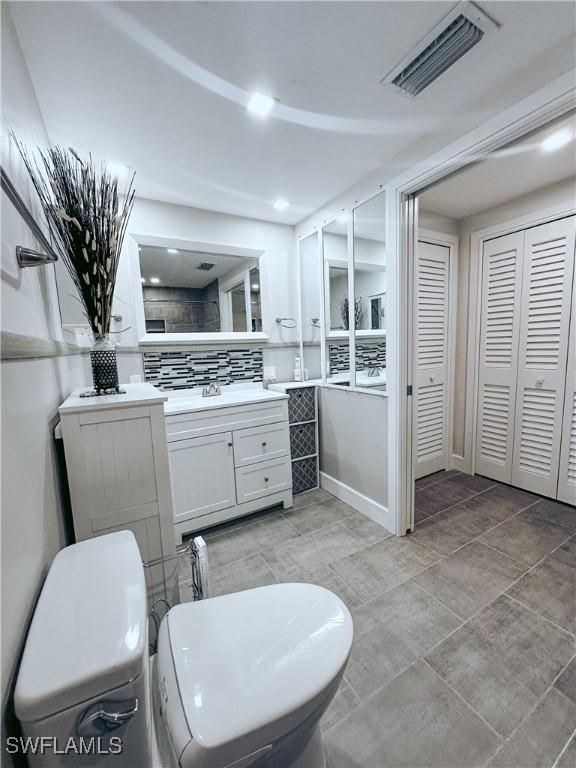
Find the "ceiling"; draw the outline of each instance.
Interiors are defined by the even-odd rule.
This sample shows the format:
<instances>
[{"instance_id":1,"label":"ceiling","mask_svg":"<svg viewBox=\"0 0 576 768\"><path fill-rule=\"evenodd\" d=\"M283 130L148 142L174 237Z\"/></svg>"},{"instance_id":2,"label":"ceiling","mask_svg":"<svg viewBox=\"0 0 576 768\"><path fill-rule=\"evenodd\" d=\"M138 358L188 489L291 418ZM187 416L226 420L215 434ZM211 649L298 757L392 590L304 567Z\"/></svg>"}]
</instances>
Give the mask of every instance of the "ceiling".
<instances>
[{"instance_id":1,"label":"ceiling","mask_svg":"<svg viewBox=\"0 0 576 768\"><path fill-rule=\"evenodd\" d=\"M524 139L498 151L488 160L456 174L419 195L419 206L424 210L458 220L462 219L576 175L576 119L573 115L547 126ZM574 138L562 147L552 151L545 151L541 143L551 136L564 130Z\"/></svg>"},{"instance_id":2,"label":"ceiling","mask_svg":"<svg viewBox=\"0 0 576 768\"><path fill-rule=\"evenodd\" d=\"M90 2L16 2L10 6L51 141L136 169L138 193L145 197L286 223L298 222L379 166L395 167L391 159L432 136L437 150L455 135L460 135L573 68L574 6L567 2L483 2L481 7L501 25L413 101L382 86L379 81L456 5L452 2ZM251 92L257 90L279 100L270 119L258 119L244 109ZM293 203L285 212L276 211L271 204L280 197Z\"/></svg>"},{"instance_id":3,"label":"ceiling","mask_svg":"<svg viewBox=\"0 0 576 768\"><path fill-rule=\"evenodd\" d=\"M255 260L247 260L242 257L210 253L203 253L178 249L176 254L169 253L167 249L153 246L140 245L140 265L142 277L146 279L146 285L152 285L149 278L154 277L159 279L159 286L170 287L181 287L201 289L227 273L238 268L244 263L249 267ZM213 268L207 271L197 269L201 263L209 263L214 264Z\"/></svg>"}]
</instances>

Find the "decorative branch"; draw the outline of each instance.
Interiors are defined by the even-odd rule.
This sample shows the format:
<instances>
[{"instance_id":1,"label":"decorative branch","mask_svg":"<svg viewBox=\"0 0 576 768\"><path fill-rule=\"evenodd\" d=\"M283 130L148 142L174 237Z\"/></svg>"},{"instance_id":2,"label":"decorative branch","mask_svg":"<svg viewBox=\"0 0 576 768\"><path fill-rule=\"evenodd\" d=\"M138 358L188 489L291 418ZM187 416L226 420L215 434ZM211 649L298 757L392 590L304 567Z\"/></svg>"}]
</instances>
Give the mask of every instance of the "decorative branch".
<instances>
[{"instance_id":1,"label":"decorative branch","mask_svg":"<svg viewBox=\"0 0 576 768\"><path fill-rule=\"evenodd\" d=\"M362 297L354 299L354 311L355 329L361 329L364 312ZM342 297L339 302L339 307L344 329L349 331L349 301L347 297Z\"/></svg>"},{"instance_id":2,"label":"decorative branch","mask_svg":"<svg viewBox=\"0 0 576 768\"><path fill-rule=\"evenodd\" d=\"M98 173L91 155L84 162L71 147L67 150L60 147L49 148L46 152L38 149L40 165L36 157L31 158L25 146L11 133L40 200L55 249L63 261L75 285L87 319L95 337L106 336L110 331L114 291L121 249L135 195L133 174L127 186L124 201L120 204L117 179L108 172L104 163Z\"/></svg>"}]
</instances>

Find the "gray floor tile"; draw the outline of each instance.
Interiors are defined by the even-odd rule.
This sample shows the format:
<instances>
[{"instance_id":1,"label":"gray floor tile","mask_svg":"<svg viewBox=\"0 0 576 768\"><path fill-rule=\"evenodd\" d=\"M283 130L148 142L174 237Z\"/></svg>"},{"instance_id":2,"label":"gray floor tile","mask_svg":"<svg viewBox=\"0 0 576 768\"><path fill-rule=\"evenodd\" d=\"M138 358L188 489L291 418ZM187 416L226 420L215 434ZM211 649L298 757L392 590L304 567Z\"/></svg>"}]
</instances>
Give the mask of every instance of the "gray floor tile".
<instances>
[{"instance_id":1,"label":"gray floor tile","mask_svg":"<svg viewBox=\"0 0 576 768\"><path fill-rule=\"evenodd\" d=\"M444 480L440 482L422 489L417 489L415 493L415 506L427 514L431 515L454 505L475 494L475 492L448 480Z\"/></svg>"},{"instance_id":2,"label":"gray floor tile","mask_svg":"<svg viewBox=\"0 0 576 768\"><path fill-rule=\"evenodd\" d=\"M555 682L555 687L576 704L576 655Z\"/></svg>"},{"instance_id":3,"label":"gray floor tile","mask_svg":"<svg viewBox=\"0 0 576 768\"><path fill-rule=\"evenodd\" d=\"M525 511L485 533L479 540L522 562L532 566L559 546L568 538L569 533L565 528L542 521L523 517L528 510Z\"/></svg>"},{"instance_id":4,"label":"gray floor tile","mask_svg":"<svg viewBox=\"0 0 576 768\"><path fill-rule=\"evenodd\" d=\"M572 734L576 726L576 705L552 688L537 707L524 721L500 750L489 764L490 768L527 768L532 765L541 768L551 768Z\"/></svg>"},{"instance_id":5,"label":"gray floor tile","mask_svg":"<svg viewBox=\"0 0 576 768\"><path fill-rule=\"evenodd\" d=\"M547 499L543 499L522 514L526 519L543 521L563 527L567 529L572 533L576 532L576 509L568 505Z\"/></svg>"},{"instance_id":6,"label":"gray floor tile","mask_svg":"<svg viewBox=\"0 0 576 768\"><path fill-rule=\"evenodd\" d=\"M210 576L212 595L217 596L276 583L276 578L261 555L254 555L211 570Z\"/></svg>"},{"instance_id":7,"label":"gray floor tile","mask_svg":"<svg viewBox=\"0 0 576 768\"><path fill-rule=\"evenodd\" d=\"M551 563L556 570L567 580L576 580L576 536L574 536L567 541L554 551L546 558L546 562Z\"/></svg>"},{"instance_id":8,"label":"gray floor tile","mask_svg":"<svg viewBox=\"0 0 576 768\"><path fill-rule=\"evenodd\" d=\"M462 700L451 691L423 662L417 662L369 699L358 706L347 716L325 734L325 743L329 767L337 768L465 768L483 765L500 745L500 740Z\"/></svg>"},{"instance_id":9,"label":"gray floor tile","mask_svg":"<svg viewBox=\"0 0 576 768\"><path fill-rule=\"evenodd\" d=\"M554 563L548 559L529 572L518 582L508 589L507 593L527 606L573 634L576 634L576 582L574 578L575 572L570 579L564 578L561 572L554 567Z\"/></svg>"},{"instance_id":10,"label":"gray floor tile","mask_svg":"<svg viewBox=\"0 0 576 768\"><path fill-rule=\"evenodd\" d=\"M414 581L429 593L463 618L468 618L497 597L505 589L526 571L527 566L523 566L500 553L477 542L472 542L462 549L433 565L414 577Z\"/></svg>"},{"instance_id":11,"label":"gray floor tile","mask_svg":"<svg viewBox=\"0 0 576 768\"><path fill-rule=\"evenodd\" d=\"M417 507L415 507L414 512L414 519L416 524L417 524L429 518L431 516L427 514L424 511Z\"/></svg>"},{"instance_id":12,"label":"gray floor tile","mask_svg":"<svg viewBox=\"0 0 576 768\"><path fill-rule=\"evenodd\" d=\"M334 523L316 531L300 536L295 540L286 542L274 547L274 551L264 551L264 555L270 564L272 556L276 561L284 559L288 562L307 569L320 568L357 551L363 547L363 541L351 531L338 523Z\"/></svg>"},{"instance_id":13,"label":"gray floor tile","mask_svg":"<svg viewBox=\"0 0 576 768\"><path fill-rule=\"evenodd\" d=\"M478 536L493 527L495 523L482 515L458 505L448 510L440 512L419 524L412 535L412 539L433 549L442 555L448 555Z\"/></svg>"},{"instance_id":14,"label":"gray floor tile","mask_svg":"<svg viewBox=\"0 0 576 768\"><path fill-rule=\"evenodd\" d=\"M283 583L300 582L316 584L330 590L341 598L350 610L363 602L360 598L333 570L330 565L303 565L272 549L264 553L263 557L278 581Z\"/></svg>"},{"instance_id":15,"label":"gray floor tile","mask_svg":"<svg viewBox=\"0 0 576 768\"><path fill-rule=\"evenodd\" d=\"M207 550L210 567L215 568L258 553L280 543L299 538L300 535L292 525L282 516L275 516L271 518L247 523L243 526L231 530L207 541Z\"/></svg>"},{"instance_id":16,"label":"gray floor tile","mask_svg":"<svg viewBox=\"0 0 576 768\"><path fill-rule=\"evenodd\" d=\"M412 537L391 537L360 551L333 564L334 571L365 601L377 597L385 591L409 579L421 570L438 560L438 554L412 540Z\"/></svg>"},{"instance_id":17,"label":"gray floor tile","mask_svg":"<svg viewBox=\"0 0 576 768\"><path fill-rule=\"evenodd\" d=\"M451 612L412 583L408 582L388 591L385 595L370 602L353 611L355 635L353 647L345 674L347 680L362 700L404 670L462 623Z\"/></svg>"},{"instance_id":18,"label":"gray floor tile","mask_svg":"<svg viewBox=\"0 0 576 768\"><path fill-rule=\"evenodd\" d=\"M427 661L450 686L455 690L494 728L506 738L532 709L566 664L573 653L573 639L547 621L505 596L500 596L494 603L484 609L428 654Z\"/></svg>"},{"instance_id":19,"label":"gray floor tile","mask_svg":"<svg viewBox=\"0 0 576 768\"><path fill-rule=\"evenodd\" d=\"M496 481L484 477L480 475L473 475L462 473L460 473L450 478L450 481L476 492L482 492L497 485Z\"/></svg>"},{"instance_id":20,"label":"gray floor tile","mask_svg":"<svg viewBox=\"0 0 576 768\"><path fill-rule=\"evenodd\" d=\"M354 514L341 521L342 525L349 529L362 540L366 547L393 535L388 530L365 515L354 510Z\"/></svg>"},{"instance_id":21,"label":"gray floor tile","mask_svg":"<svg viewBox=\"0 0 576 768\"><path fill-rule=\"evenodd\" d=\"M480 494L462 502L462 506L479 513L497 522L502 522L539 500L539 497L514 488L500 485L496 486Z\"/></svg>"},{"instance_id":22,"label":"gray floor tile","mask_svg":"<svg viewBox=\"0 0 576 768\"><path fill-rule=\"evenodd\" d=\"M306 534L336 522L340 522L351 516L358 514L353 508L336 499L332 499L316 503L312 503L298 509L288 510L284 513L286 518L301 534Z\"/></svg>"},{"instance_id":23,"label":"gray floor tile","mask_svg":"<svg viewBox=\"0 0 576 768\"><path fill-rule=\"evenodd\" d=\"M442 481L456 476L462 474L459 470L443 470L418 479L415 482L415 488L418 489L424 488Z\"/></svg>"},{"instance_id":24,"label":"gray floor tile","mask_svg":"<svg viewBox=\"0 0 576 768\"><path fill-rule=\"evenodd\" d=\"M321 721L321 726L322 730L327 730L333 726L355 708L359 702L358 698L346 681L342 679L338 689L333 699L325 713Z\"/></svg>"},{"instance_id":25,"label":"gray floor tile","mask_svg":"<svg viewBox=\"0 0 576 768\"><path fill-rule=\"evenodd\" d=\"M576 735L574 735L567 744L560 756L556 764L555 768L574 768L576 765Z\"/></svg>"},{"instance_id":26,"label":"gray floor tile","mask_svg":"<svg viewBox=\"0 0 576 768\"><path fill-rule=\"evenodd\" d=\"M317 503L334 498L330 493L323 489L319 488L293 496L293 509L299 509L309 504Z\"/></svg>"}]
</instances>

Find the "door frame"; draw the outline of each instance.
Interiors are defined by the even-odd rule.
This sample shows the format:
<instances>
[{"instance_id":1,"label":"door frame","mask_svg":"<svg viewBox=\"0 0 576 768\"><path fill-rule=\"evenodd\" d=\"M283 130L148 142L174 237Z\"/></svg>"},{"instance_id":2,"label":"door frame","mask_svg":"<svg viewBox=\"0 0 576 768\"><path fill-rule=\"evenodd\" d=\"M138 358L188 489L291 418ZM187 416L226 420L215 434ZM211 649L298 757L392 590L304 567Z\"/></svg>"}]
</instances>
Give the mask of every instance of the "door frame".
<instances>
[{"instance_id":1,"label":"door frame","mask_svg":"<svg viewBox=\"0 0 576 768\"><path fill-rule=\"evenodd\" d=\"M415 225L417 225L417 193L471 164L487 158L495 151L573 110L576 91L572 71L558 78L482 125L460 138L390 182L386 186L387 222L387 241L391 245L387 262L389 279L389 309L390 317L387 330L389 423L389 448L388 455L389 483L388 506L395 519L395 534L403 535L414 526L414 477L412 467L411 427L412 405L411 401L413 338L411 323L411 295L410 280L413 269Z\"/></svg>"},{"instance_id":2,"label":"door frame","mask_svg":"<svg viewBox=\"0 0 576 768\"><path fill-rule=\"evenodd\" d=\"M418 242L422 241L434 245L438 245L449 248L449 294L448 340L447 349L448 353L446 377L447 383L447 417L445 447L446 455L446 469L460 468L460 462L455 462L455 458L453 451L454 439L453 431L454 415L455 371L456 337L456 309L458 278L459 254L459 236L418 228ZM413 475L415 470L416 454L416 441L413 440L412 449ZM413 415L412 417L413 429L416 425L415 398L412 398ZM414 318L413 323L414 333L416 330L416 303L414 302ZM414 355L416 350L415 344L413 346ZM416 271L413 278L416 279ZM455 468L455 463L459 465Z\"/></svg>"},{"instance_id":3,"label":"door frame","mask_svg":"<svg viewBox=\"0 0 576 768\"><path fill-rule=\"evenodd\" d=\"M470 238L470 258L469 281L466 383L465 434L465 453L462 466L463 470L475 475L476 459L476 449L480 366L479 362L482 301L482 269L484 244L490 240L571 216L576 214L576 206L569 201L518 217L472 232Z\"/></svg>"}]
</instances>

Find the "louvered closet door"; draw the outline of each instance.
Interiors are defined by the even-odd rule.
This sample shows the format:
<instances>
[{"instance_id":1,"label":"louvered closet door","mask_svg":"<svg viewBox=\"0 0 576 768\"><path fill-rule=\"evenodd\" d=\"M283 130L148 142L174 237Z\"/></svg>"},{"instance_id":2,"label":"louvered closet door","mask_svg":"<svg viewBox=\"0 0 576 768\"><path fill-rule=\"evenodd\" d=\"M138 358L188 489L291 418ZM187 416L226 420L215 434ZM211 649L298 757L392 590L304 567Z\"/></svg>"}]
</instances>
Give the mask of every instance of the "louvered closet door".
<instances>
[{"instance_id":1,"label":"louvered closet door","mask_svg":"<svg viewBox=\"0 0 576 768\"><path fill-rule=\"evenodd\" d=\"M414 385L416 424L416 457L415 476L418 478L446 468L447 454L447 385L449 310L450 252L448 247L427 243L419 241L416 269L416 338Z\"/></svg>"},{"instance_id":2,"label":"louvered closet door","mask_svg":"<svg viewBox=\"0 0 576 768\"><path fill-rule=\"evenodd\" d=\"M557 492L560 448L563 414L574 259L574 216L526 230L523 261L522 303L512 484L544 495L556 497Z\"/></svg>"},{"instance_id":3,"label":"louvered closet door","mask_svg":"<svg viewBox=\"0 0 576 768\"><path fill-rule=\"evenodd\" d=\"M576 506L576 280L573 276L573 287L571 317L571 328L568 349L568 360L564 406L557 498L562 501Z\"/></svg>"},{"instance_id":4,"label":"louvered closet door","mask_svg":"<svg viewBox=\"0 0 576 768\"><path fill-rule=\"evenodd\" d=\"M482 292L477 431L476 438L476 473L510 484L512 475L513 443L520 316L523 232L504 236L488 241L484 245L482 267Z\"/></svg>"}]
</instances>

